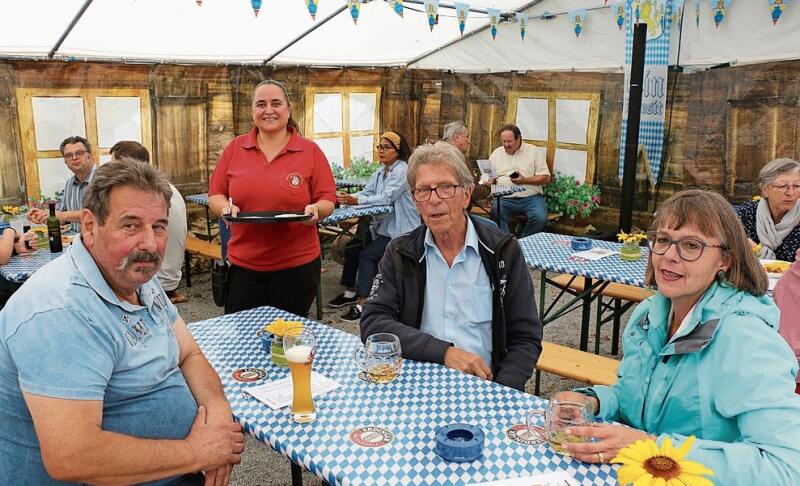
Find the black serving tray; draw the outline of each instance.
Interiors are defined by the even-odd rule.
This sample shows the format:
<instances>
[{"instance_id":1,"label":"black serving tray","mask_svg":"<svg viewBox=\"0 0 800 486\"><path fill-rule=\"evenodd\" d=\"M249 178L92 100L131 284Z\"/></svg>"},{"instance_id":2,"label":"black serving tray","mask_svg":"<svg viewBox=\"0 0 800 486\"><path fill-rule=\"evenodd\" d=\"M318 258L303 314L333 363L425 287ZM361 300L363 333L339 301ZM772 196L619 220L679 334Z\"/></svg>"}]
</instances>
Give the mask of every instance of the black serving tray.
<instances>
[{"instance_id":1,"label":"black serving tray","mask_svg":"<svg viewBox=\"0 0 800 486\"><path fill-rule=\"evenodd\" d=\"M306 221L312 218L312 214L305 214L301 211L258 211L254 212L239 212L235 217L228 214L222 216L227 221L235 223L264 223L268 224L275 223L291 222Z\"/></svg>"}]
</instances>

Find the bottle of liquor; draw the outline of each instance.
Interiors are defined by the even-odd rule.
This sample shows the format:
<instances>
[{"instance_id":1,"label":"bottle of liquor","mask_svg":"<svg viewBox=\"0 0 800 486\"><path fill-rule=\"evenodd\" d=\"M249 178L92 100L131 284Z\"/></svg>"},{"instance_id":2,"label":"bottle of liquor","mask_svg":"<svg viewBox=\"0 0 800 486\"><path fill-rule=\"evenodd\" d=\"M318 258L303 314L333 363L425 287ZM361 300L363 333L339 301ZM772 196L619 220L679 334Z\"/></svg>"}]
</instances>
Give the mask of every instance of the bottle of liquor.
<instances>
[{"instance_id":1,"label":"bottle of liquor","mask_svg":"<svg viewBox=\"0 0 800 486\"><path fill-rule=\"evenodd\" d=\"M47 222L49 245L51 253L59 253L63 251L61 236L60 222L56 215L55 208L55 202L49 202L49 215Z\"/></svg>"}]
</instances>

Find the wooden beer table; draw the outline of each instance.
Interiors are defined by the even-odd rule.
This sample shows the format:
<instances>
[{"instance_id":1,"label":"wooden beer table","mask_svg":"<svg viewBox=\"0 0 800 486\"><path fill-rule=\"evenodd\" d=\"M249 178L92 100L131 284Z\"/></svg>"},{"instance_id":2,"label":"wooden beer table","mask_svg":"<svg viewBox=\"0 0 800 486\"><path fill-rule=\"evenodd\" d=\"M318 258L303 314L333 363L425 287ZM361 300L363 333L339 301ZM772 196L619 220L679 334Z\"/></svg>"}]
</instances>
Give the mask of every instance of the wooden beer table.
<instances>
[{"instance_id":1,"label":"wooden beer table","mask_svg":"<svg viewBox=\"0 0 800 486\"><path fill-rule=\"evenodd\" d=\"M358 377L359 370L351 357L353 348L360 343L358 337L271 307L261 307L190 324L189 329L221 379L235 418L248 433L288 457L292 465L293 484L302 484L301 466L331 485L462 485L564 470L583 485L617 485L615 469L608 464L597 466L561 456L525 434L525 411L545 408L546 402L540 398L432 363L405 360L401 374L394 382L380 385L367 382ZM278 317L301 321L316 333L318 349L312 369L340 383L340 387L315 400L318 417L314 423L300 424L291 421L289 407L275 411L243 392L246 388L288 376L290 370L273 365L256 332ZM435 452L435 430L451 423L467 423L481 428L485 434L484 456L472 462L454 463L444 461ZM241 368L259 368L267 373L262 380L251 383L236 381L232 375Z\"/></svg>"}]
</instances>

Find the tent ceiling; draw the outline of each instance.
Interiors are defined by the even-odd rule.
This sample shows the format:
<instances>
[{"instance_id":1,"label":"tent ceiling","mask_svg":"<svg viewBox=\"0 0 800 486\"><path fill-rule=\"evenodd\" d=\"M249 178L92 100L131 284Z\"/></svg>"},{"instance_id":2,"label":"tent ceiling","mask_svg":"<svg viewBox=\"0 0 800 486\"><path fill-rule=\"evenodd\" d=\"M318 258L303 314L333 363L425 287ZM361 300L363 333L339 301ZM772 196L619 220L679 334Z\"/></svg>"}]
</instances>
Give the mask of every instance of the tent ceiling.
<instances>
[{"instance_id":1,"label":"tent ceiling","mask_svg":"<svg viewBox=\"0 0 800 486\"><path fill-rule=\"evenodd\" d=\"M200 8L193 0L94 0L56 54L90 59L116 59L154 61L260 63L314 24L302 0L265 0L256 18L248 0L205 0ZM440 8L440 22L431 33L421 5L407 3L403 19L396 15L386 1L376 0L362 5L358 25L354 25L347 9L272 60L277 64L329 65L363 65L368 66L401 65L460 37L453 9ZM0 16L0 55L45 57L85 0L42 0L36 1L0 0L0 11L10 14ZM347 3L343 0L319 0L316 23ZM476 8L495 7L505 11L516 9L527 4L527 0L492 0L490 5L471 5ZM466 33L487 25L486 15L471 13L466 25Z\"/></svg>"}]
</instances>

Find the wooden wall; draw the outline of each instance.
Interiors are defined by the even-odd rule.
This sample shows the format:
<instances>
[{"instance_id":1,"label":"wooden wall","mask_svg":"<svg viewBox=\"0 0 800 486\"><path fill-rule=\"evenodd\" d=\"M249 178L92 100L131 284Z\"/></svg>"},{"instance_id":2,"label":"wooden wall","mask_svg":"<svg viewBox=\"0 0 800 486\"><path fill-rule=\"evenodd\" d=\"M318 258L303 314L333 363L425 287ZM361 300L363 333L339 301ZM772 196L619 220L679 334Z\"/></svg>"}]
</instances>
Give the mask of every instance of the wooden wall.
<instances>
[{"instance_id":1,"label":"wooden wall","mask_svg":"<svg viewBox=\"0 0 800 486\"><path fill-rule=\"evenodd\" d=\"M145 88L151 92L154 160L169 175L184 194L206 191L208 176L225 145L234 137L251 129L250 99L254 86L262 79L272 77L287 84L294 117L303 128L305 112L304 87L370 86L381 87L381 130L392 129L402 132L413 145L440 138L442 125L454 120L467 122L472 136L471 158L485 158L500 143L496 131L506 120L508 91L547 91L600 94L599 126L594 181L601 186L604 208L593 220L596 226L613 226L616 221L620 187L617 179L624 80L621 73L536 72L492 74L459 74L437 71L356 68L340 69L147 65L118 65L94 63L0 62L0 117L8 122L0 125L0 201L19 201L25 190L15 92L15 88ZM663 182L658 191L641 183L635 209L643 225L656 204L684 186L698 186L720 191L736 202L758 192L754 182L762 165L774 157L800 157L800 81L800 60L736 67L726 67L694 73L670 72Z\"/></svg>"}]
</instances>

